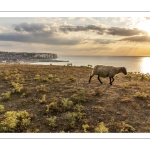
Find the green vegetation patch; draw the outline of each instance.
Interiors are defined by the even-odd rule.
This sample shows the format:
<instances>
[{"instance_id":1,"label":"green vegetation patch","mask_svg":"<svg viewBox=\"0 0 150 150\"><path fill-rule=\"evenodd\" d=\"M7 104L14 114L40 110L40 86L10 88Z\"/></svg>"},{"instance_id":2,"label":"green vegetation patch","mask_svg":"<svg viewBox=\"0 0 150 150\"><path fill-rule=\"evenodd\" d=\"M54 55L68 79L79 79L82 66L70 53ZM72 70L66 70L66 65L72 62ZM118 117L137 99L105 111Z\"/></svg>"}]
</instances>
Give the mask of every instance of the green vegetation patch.
<instances>
[{"instance_id":1,"label":"green vegetation patch","mask_svg":"<svg viewBox=\"0 0 150 150\"><path fill-rule=\"evenodd\" d=\"M95 128L95 132L100 133L108 133L109 129L105 126L104 122L100 122L102 123L99 123L97 127Z\"/></svg>"},{"instance_id":2,"label":"green vegetation patch","mask_svg":"<svg viewBox=\"0 0 150 150\"><path fill-rule=\"evenodd\" d=\"M134 95L135 98L142 99L146 99L150 96L146 93L144 92L136 92Z\"/></svg>"},{"instance_id":3,"label":"green vegetation patch","mask_svg":"<svg viewBox=\"0 0 150 150\"><path fill-rule=\"evenodd\" d=\"M74 94L71 96L71 100L72 98L75 103L80 103L85 101L85 92L82 90L80 91L76 94Z\"/></svg>"},{"instance_id":4,"label":"green vegetation patch","mask_svg":"<svg viewBox=\"0 0 150 150\"><path fill-rule=\"evenodd\" d=\"M42 99L38 101L42 104L47 102L46 99L46 94L44 94L43 96L42 94Z\"/></svg>"},{"instance_id":5,"label":"green vegetation patch","mask_svg":"<svg viewBox=\"0 0 150 150\"><path fill-rule=\"evenodd\" d=\"M120 132L125 133L131 132L135 132L135 128L134 127L130 125L125 123L126 122L122 122L122 127L120 131Z\"/></svg>"},{"instance_id":6,"label":"green vegetation patch","mask_svg":"<svg viewBox=\"0 0 150 150\"><path fill-rule=\"evenodd\" d=\"M70 109L73 105L73 101L72 101L67 98L65 98L61 101L63 109Z\"/></svg>"},{"instance_id":7,"label":"green vegetation patch","mask_svg":"<svg viewBox=\"0 0 150 150\"><path fill-rule=\"evenodd\" d=\"M1 99L4 100L9 100L10 98L11 92L9 91L6 92L1 94L2 99L1 97Z\"/></svg>"},{"instance_id":8,"label":"green vegetation patch","mask_svg":"<svg viewBox=\"0 0 150 150\"><path fill-rule=\"evenodd\" d=\"M46 85L43 84L43 85L36 86L37 93L38 92L49 92L49 90L46 86Z\"/></svg>"},{"instance_id":9,"label":"green vegetation patch","mask_svg":"<svg viewBox=\"0 0 150 150\"><path fill-rule=\"evenodd\" d=\"M4 112L5 110L4 105L0 105L0 113Z\"/></svg>"},{"instance_id":10,"label":"green vegetation patch","mask_svg":"<svg viewBox=\"0 0 150 150\"><path fill-rule=\"evenodd\" d=\"M20 130L23 131L27 128L26 127L30 125L30 119L31 121L30 114L25 110L23 111L7 111L4 116L4 119L1 121L0 126L0 131L3 132L14 132L16 131L20 132Z\"/></svg>"},{"instance_id":11,"label":"green vegetation patch","mask_svg":"<svg viewBox=\"0 0 150 150\"><path fill-rule=\"evenodd\" d=\"M48 120L50 128L51 127L55 127L56 125L57 127L56 122L57 117L55 116L50 117L45 119Z\"/></svg>"},{"instance_id":12,"label":"green vegetation patch","mask_svg":"<svg viewBox=\"0 0 150 150\"><path fill-rule=\"evenodd\" d=\"M15 93L20 93L23 89L23 84L21 84L17 82L11 82L11 83L13 87L13 88L12 92Z\"/></svg>"}]
</instances>

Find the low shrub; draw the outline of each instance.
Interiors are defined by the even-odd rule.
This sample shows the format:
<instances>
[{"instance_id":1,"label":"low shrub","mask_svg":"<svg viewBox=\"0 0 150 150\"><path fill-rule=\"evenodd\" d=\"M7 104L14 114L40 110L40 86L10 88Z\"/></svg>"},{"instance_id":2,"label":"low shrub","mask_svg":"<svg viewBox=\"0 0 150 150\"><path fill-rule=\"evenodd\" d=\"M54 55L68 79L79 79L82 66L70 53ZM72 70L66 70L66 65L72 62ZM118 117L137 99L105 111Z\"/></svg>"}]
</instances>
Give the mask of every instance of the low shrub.
<instances>
[{"instance_id":1,"label":"low shrub","mask_svg":"<svg viewBox=\"0 0 150 150\"><path fill-rule=\"evenodd\" d=\"M79 112L71 112L73 113L69 112L66 114L69 120L70 124L71 127L75 127L75 125L77 121L82 119L83 113Z\"/></svg>"},{"instance_id":2,"label":"low shrub","mask_svg":"<svg viewBox=\"0 0 150 150\"><path fill-rule=\"evenodd\" d=\"M7 111L4 116L4 118L1 122L0 125L0 131L3 132L16 132L25 131L30 124L30 119L31 121L30 114L25 110L23 111Z\"/></svg>"},{"instance_id":3,"label":"low shrub","mask_svg":"<svg viewBox=\"0 0 150 150\"><path fill-rule=\"evenodd\" d=\"M49 126L54 127L56 126L56 121L57 117L55 116L50 117L45 119L48 120L49 124Z\"/></svg>"},{"instance_id":4,"label":"low shrub","mask_svg":"<svg viewBox=\"0 0 150 150\"><path fill-rule=\"evenodd\" d=\"M78 104L85 101L85 92L82 90L80 91L76 94L73 94L71 97L75 103L79 103Z\"/></svg>"},{"instance_id":5,"label":"low shrub","mask_svg":"<svg viewBox=\"0 0 150 150\"><path fill-rule=\"evenodd\" d=\"M65 98L60 102L62 103L62 107L66 110L67 109L69 109L73 106L73 102L67 98Z\"/></svg>"},{"instance_id":6,"label":"low shrub","mask_svg":"<svg viewBox=\"0 0 150 150\"><path fill-rule=\"evenodd\" d=\"M108 133L109 129L105 126L104 122L100 122L102 123L99 123L97 127L95 128L95 132L102 133Z\"/></svg>"},{"instance_id":7,"label":"low shrub","mask_svg":"<svg viewBox=\"0 0 150 150\"><path fill-rule=\"evenodd\" d=\"M89 125L87 124L83 124L82 127L85 133L86 133L88 128L89 128Z\"/></svg>"},{"instance_id":8,"label":"low shrub","mask_svg":"<svg viewBox=\"0 0 150 150\"><path fill-rule=\"evenodd\" d=\"M5 110L4 105L0 105L0 113L4 112Z\"/></svg>"},{"instance_id":9,"label":"low shrub","mask_svg":"<svg viewBox=\"0 0 150 150\"><path fill-rule=\"evenodd\" d=\"M34 80L40 80L41 76L42 75L36 74L34 78Z\"/></svg>"},{"instance_id":10,"label":"low shrub","mask_svg":"<svg viewBox=\"0 0 150 150\"><path fill-rule=\"evenodd\" d=\"M50 104L46 105L46 112L48 112L52 110L53 111L58 110L58 106L57 102L51 102Z\"/></svg>"},{"instance_id":11,"label":"low shrub","mask_svg":"<svg viewBox=\"0 0 150 150\"><path fill-rule=\"evenodd\" d=\"M13 93L20 93L23 89L23 85L17 82L11 82L11 83L14 88L12 90Z\"/></svg>"},{"instance_id":12,"label":"low shrub","mask_svg":"<svg viewBox=\"0 0 150 150\"><path fill-rule=\"evenodd\" d=\"M134 95L135 98L142 99L146 99L150 96L144 92L136 92Z\"/></svg>"},{"instance_id":13,"label":"low shrub","mask_svg":"<svg viewBox=\"0 0 150 150\"><path fill-rule=\"evenodd\" d=\"M126 122L122 122L122 126L120 132L125 133L131 132L135 132L135 128L130 125L125 123Z\"/></svg>"},{"instance_id":14,"label":"low shrub","mask_svg":"<svg viewBox=\"0 0 150 150\"><path fill-rule=\"evenodd\" d=\"M9 100L10 98L11 92L9 91L6 92L1 94L2 99L1 97L1 99L4 100Z\"/></svg>"},{"instance_id":15,"label":"low shrub","mask_svg":"<svg viewBox=\"0 0 150 150\"><path fill-rule=\"evenodd\" d=\"M46 99L46 94L44 94L43 96L42 94L42 99L38 101L42 104L47 102Z\"/></svg>"},{"instance_id":16,"label":"low shrub","mask_svg":"<svg viewBox=\"0 0 150 150\"><path fill-rule=\"evenodd\" d=\"M59 78L55 78L54 82L55 81L56 82L60 82L60 79Z\"/></svg>"},{"instance_id":17,"label":"low shrub","mask_svg":"<svg viewBox=\"0 0 150 150\"><path fill-rule=\"evenodd\" d=\"M37 93L38 92L49 92L49 91L45 85L38 85L40 86L36 86Z\"/></svg>"},{"instance_id":18,"label":"low shrub","mask_svg":"<svg viewBox=\"0 0 150 150\"><path fill-rule=\"evenodd\" d=\"M48 77L48 79L52 79L54 76L51 74L49 74Z\"/></svg>"},{"instance_id":19,"label":"low shrub","mask_svg":"<svg viewBox=\"0 0 150 150\"><path fill-rule=\"evenodd\" d=\"M76 81L76 78L74 76L70 76L68 80L74 82L72 81Z\"/></svg>"}]
</instances>

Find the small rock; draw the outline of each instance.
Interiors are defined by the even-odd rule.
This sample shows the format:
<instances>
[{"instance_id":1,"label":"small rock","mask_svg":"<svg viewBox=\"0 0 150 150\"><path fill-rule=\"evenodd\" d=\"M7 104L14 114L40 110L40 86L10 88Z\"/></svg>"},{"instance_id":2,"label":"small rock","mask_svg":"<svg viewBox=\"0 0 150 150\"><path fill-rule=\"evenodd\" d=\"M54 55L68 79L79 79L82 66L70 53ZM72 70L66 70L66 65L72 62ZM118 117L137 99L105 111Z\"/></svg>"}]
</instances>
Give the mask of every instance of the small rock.
<instances>
[{"instance_id":1,"label":"small rock","mask_svg":"<svg viewBox=\"0 0 150 150\"><path fill-rule=\"evenodd\" d=\"M121 115L121 113L120 112L116 112L117 115Z\"/></svg>"}]
</instances>

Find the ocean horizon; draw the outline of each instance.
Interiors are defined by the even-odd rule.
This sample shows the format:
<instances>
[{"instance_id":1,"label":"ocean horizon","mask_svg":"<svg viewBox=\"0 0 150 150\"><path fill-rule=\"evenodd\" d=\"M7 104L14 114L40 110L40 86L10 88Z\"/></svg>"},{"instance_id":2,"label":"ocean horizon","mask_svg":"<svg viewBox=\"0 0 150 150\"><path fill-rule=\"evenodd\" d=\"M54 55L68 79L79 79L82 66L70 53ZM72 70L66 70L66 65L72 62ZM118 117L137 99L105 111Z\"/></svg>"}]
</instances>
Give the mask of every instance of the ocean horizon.
<instances>
[{"instance_id":1,"label":"ocean horizon","mask_svg":"<svg viewBox=\"0 0 150 150\"><path fill-rule=\"evenodd\" d=\"M68 63L72 63L73 66L85 66L92 65L93 67L98 64L108 65L112 66L121 67L126 67L127 71L130 72L138 72L146 74L146 73L150 73L150 66L149 68L150 60L150 56L91 56L67 55L60 55L56 60L68 61L70 62L44 62L30 63L33 64L50 65L50 64L55 65L59 65L66 66L67 64Z\"/></svg>"}]
</instances>

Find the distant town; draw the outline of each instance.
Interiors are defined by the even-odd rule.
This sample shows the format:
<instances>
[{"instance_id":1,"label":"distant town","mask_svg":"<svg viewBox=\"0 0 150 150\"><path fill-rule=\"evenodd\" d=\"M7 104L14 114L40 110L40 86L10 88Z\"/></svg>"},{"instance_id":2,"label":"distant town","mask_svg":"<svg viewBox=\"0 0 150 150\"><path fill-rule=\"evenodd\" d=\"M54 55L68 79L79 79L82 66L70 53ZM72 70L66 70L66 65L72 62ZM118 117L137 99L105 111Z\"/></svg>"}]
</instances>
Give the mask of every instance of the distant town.
<instances>
[{"instance_id":1,"label":"distant town","mask_svg":"<svg viewBox=\"0 0 150 150\"><path fill-rule=\"evenodd\" d=\"M17 63L26 62L24 63L29 62L29 63L36 62L51 62L56 61L58 60L54 60L57 58L57 54L51 53L35 53L19 52L6 52L0 51L0 62L3 63L10 63L19 62Z\"/></svg>"}]
</instances>

